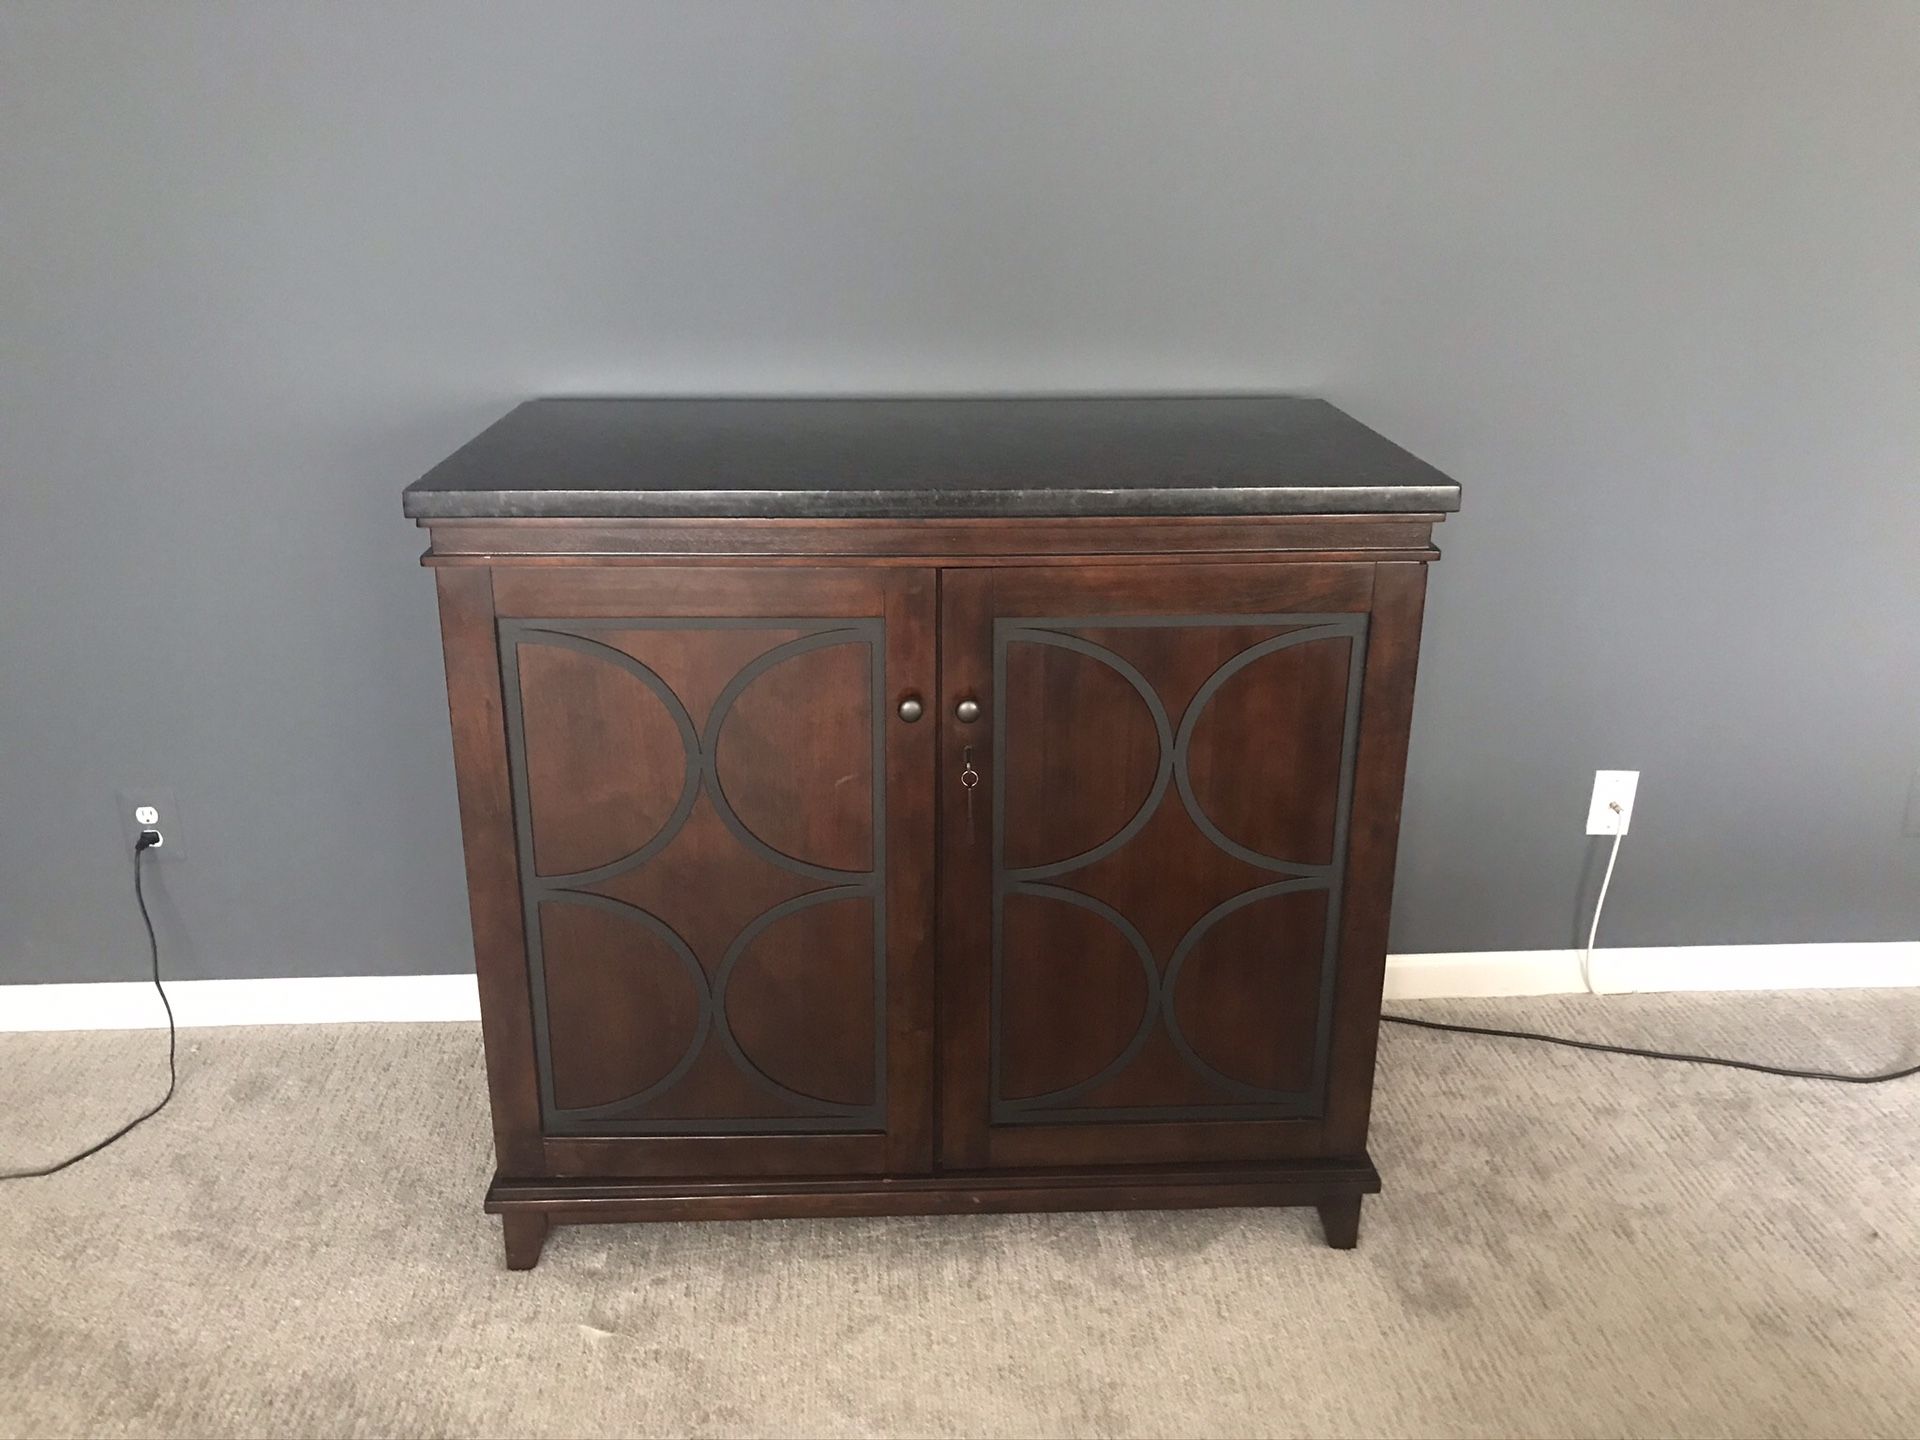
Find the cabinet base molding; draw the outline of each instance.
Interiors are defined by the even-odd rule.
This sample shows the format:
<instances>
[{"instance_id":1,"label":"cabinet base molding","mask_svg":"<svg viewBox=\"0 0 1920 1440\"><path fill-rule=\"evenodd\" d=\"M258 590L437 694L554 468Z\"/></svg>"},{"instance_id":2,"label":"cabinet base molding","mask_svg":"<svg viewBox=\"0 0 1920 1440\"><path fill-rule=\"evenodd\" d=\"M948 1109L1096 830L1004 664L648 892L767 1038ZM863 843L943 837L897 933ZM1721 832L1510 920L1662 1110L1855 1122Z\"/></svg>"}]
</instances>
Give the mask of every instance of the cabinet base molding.
<instances>
[{"instance_id":1,"label":"cabinet base molding","mask_svg":"<svg viewBox=\"0 0 1920 1440\"><path fill-rule=\"evenodd\" d=\"M502 1216L509 1268L531 1268L549 1227L558 1224L785 1218L827 1218L1180 1208L1313 1206L1319 1208L1330 1246L1353 1248L1361 1197L1381 1190L1379 1173L1364 1154L1352 1160L1297 1162L1286 1165L939 1174L927 1177L737 1181L494 1178L484 1210Z\"/></svg>"}]
</instances>

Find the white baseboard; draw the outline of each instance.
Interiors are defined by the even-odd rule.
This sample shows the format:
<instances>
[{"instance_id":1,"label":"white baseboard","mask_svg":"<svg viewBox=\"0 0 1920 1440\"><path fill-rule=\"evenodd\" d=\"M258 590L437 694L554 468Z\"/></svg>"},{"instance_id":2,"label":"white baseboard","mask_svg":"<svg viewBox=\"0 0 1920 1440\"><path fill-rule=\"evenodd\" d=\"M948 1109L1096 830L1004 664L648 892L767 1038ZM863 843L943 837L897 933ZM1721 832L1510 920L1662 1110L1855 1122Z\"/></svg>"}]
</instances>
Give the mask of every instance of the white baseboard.
<instances>
[{"instance_id":1,"label":"white baseboard","mask_svg":"<svg viewBox=\"0 0 1920 1440\"><path fill-rule=\"evenodd\" d=\"M1869 988L1920 986L1920 941L1618 948L1595 950L1592 961L1593 986L1601 993ZM1396 955L1389 957L1385 990L1387 1000L1543 995L1584 992L1577 949Z\"/></svg>"},{"instance_id":2,"label":"white baseboard","mask_svg":"<svg viewBox=\"0 0 1920 1440\"><path fill-rule=\"evenodd\" d=\"M479 1015L476 980L472 974L323 977L170 981L165 990L180 1027L412 1021L476 1021ZM165 1028L165 1013L150 981L0 986L0 1032Z\"/></svg>"},{"instance_id":3,"label":"white baseboard","mask_svg":"<svg viewBox=\"0 0 1920 1440\"><path fill-rule=\"evenodd\" d=\"M1594 979L1602 992L1760 990L1920 986L1920 941L1902 942L1602 949L1594 955ZM471 974L176 981L166 986L181 1028L318 1023L476 1021L479 1013L475 978ZM1584 991L1575 950L1390 955L1385 990L1387 1000L1562 994ZM147 981L64 984L0 985L0 1032L163 1028L165 1012Z\"/></svg>"}]
</instances>

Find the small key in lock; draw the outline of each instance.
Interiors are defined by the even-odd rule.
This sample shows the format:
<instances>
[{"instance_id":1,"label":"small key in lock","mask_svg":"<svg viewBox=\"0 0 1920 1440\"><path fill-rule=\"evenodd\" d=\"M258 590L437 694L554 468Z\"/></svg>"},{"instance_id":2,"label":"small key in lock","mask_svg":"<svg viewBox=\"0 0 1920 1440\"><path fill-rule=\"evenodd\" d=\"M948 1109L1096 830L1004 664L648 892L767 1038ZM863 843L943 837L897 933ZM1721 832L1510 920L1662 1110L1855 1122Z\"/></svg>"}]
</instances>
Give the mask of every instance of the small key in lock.
<instances>
[{"instance_id":1,"label":"small key in lock","mask_svg":"<svg viewBox=\"0 0 1920 1440\"><path fill-rule=\"evenodd\" d=\"M968 842L972 843L975 833L975 808L974 795L980 781L980 775L972 762L972 746L963 749L963 767L959 779L966 797Z\"/></svg>"}]
</instances>

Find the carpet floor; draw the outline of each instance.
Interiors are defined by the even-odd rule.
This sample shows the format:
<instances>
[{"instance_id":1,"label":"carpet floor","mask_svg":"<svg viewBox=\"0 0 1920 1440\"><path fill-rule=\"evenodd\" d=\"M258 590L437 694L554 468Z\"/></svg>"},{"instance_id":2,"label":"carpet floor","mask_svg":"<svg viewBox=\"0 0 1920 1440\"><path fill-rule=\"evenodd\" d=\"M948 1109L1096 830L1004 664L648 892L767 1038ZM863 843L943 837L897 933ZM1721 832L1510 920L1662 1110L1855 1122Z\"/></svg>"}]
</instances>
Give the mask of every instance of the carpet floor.
<instances>
[{"instance_id":1,"label":"carpet floor","mask_svg":"<svg viewBox=\"0 0 1920 1440\"><path fill-rule=\"evenodd\" d=\"M560 1228L532 1273L504 1271L495 1224L478 1211L491 1163L477 1028L455 1024L199 1030L183 1034L181 1091L170 1109L112 1149L56 1177L0 1186L0 1434L12 1436L1222 1435L1409 1436L1904 1436L1920 1432L1920 1080L1870 1088L1810 1083L1392 1028L1384 1036L1373 1149L1388 1189L1367 1203L1357 1252L1323 1249L1312 1211L1241 1211ZM1867 1070L1920 1054L1920 991L1435 1002L1400 1007L1413 1014ZM163 1035L0 1035L0 1168L49 1159L103 1132L158 1091Z\"/></svg>"}]
</instances>

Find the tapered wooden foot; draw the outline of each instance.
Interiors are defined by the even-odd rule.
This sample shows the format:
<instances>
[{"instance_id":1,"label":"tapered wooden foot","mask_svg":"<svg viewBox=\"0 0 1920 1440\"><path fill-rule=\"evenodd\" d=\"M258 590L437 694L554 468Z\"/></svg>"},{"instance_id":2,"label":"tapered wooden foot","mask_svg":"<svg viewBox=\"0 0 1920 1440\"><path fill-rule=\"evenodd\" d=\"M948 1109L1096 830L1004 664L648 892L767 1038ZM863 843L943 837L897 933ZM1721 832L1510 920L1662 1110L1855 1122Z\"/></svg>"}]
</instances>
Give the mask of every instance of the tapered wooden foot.
<instances>
[{"instance_id":1,"label":"tapered wooden foot","mask_svg":"<svg viewBox=\"0 0 1920 1440\"><path fill-rule=\"evenodd\" d=\"M533 1268L539 1260L549 1229L549 1220L542 1212L510 1211L501 1215L506 1262L508 1270L527 1270Z\"/></svg>"},{"instance_id":2,"label":"tapered wooden foot","mask_svg":"<svg viewBox=\"0 0 1920 1440\"><path fill-rule=\"evenodd\" d=\"M1326 1243L1331 1248L1349 1250L1357 1246L1362 1199L1359 1194L1320 1202L1317 1207L1321 1220Z\"/></svg>"}]
</instances>

